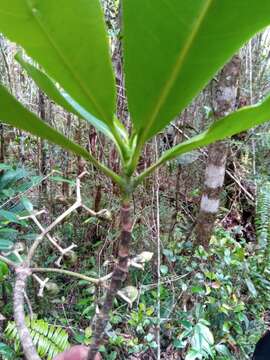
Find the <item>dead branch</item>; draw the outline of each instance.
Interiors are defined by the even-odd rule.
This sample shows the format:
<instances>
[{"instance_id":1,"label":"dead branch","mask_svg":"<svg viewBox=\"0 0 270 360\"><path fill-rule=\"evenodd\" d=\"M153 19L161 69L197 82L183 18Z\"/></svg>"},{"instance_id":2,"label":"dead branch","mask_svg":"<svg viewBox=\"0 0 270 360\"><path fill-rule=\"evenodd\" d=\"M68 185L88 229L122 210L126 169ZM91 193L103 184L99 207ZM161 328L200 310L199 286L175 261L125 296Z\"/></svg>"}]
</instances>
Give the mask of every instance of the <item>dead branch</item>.
<instances>
[{"instance_id":1,"label":"dead branch","mask_svg":"<svg viewBox=\"0 0 270 360\"><path fill-rule=\"evenodd\" d=\"M89 212L91 216L102 217L109 212L105 209L98 212L95 212L85 206L82 202L80 188L80 180L87 172L83 172L76 180L76 192L77 196L74 204L57 218L45 229L38 220L37 216L43 213L44 210L31 214L27 217L23 218L31 218L39 228L41 232L32 245L30 249L26 260L24 261L18 266L9 260L2 256L0 256L0 260L4 261L9 265L14 267L16 276L15 278L14 295L14 317L23 350L27 360L41 360L35 348L29 331L25 323L24 302L26 291L27 278L34 272L45 272L45 270L49 272L60 272L70 276L75 276L73 272L69 272L61 269L44 269L40 268L32 269L30 268L32 260L38 247L46 235L48 239L56 248L60 253L60 258L57 260L59 265L64 254L72 249L72 248L77 245L73 244L66 249L62 249L53 237L48 233L52 230L65 218L75 210L80 207L84 207ZM48 279L42 280L35 275L36 280L39 281L41 286L39 294L41 295ZM100 279L91 279L92 282L100 283L100 282L105 281L113 275L110 274ZM77 274L76 276L81 278L82 275Z\"/></svg>"}]
</instances>

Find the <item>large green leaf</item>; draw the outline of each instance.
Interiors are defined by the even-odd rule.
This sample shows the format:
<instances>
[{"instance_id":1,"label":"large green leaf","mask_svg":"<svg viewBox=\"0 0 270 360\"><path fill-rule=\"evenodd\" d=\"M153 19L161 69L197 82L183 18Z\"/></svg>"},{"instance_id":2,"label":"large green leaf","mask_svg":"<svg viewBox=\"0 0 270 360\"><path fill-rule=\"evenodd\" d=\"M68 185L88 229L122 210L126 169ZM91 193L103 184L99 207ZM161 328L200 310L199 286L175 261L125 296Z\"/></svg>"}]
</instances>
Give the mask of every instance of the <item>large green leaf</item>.
<instances>
[{"instance_id":1,"label":"large green leaf","mask_svg":"<svg viewBox=\"0 0 270 360\"><path fill-rule=\"evenodd\" d=\"M108 125L95 117L79 104L65 91L59 88L52 78L51 78L43 71L23 59L22 55L19 52L15 57L16 59L27 72L28 74L45 93L54 101L68 111L73 113L88 122L98 130L104 134L114 142L122 158L126 158L126 153L129 152L129 145L128 134L122 123L114 116L113 121Z\"/></svg>"},{"instance_id":2,"label":"large green leaf","mask_svg":"<svg viewBox=\"0 0 270 360\"><path fill-rule=\"evenodd\" d=\"M141 135L141 143L158 132L186 107L198 92L202 89L218 70L237 50L247 39L270 23L270 0L264 0L169 0L123 0L124 46L125 71L129 108L136 131Z\"/></svg>"},{"instance_id":3,"label":"large green leaf","mask_svg":"<svg viewBox=\"0 0 270 360\"><path fill-rule=\"evenodd\" d=\"M89 153L85 149L71 141L63 135L51 127L41 120L35 115L22 106L15 98L8 93L4 86L0 85L0 121L1 121L18 128L29 132L34 135L41 137L50 141L72 152L89 160Z\"/></svg>"},{"instance_id":4,"label":"large green leaf","mask_svg":"<svg viewBox=\"0 0 270 360\"><path fill-rule=\"evenodd\" d=\"M199 323L195 325L194 329L194 333L191 339L191 345L193 349L198 351L205 352L206 352L206 354L212 355L212 352L211 347L214 343L214 338L212 333L209 328L209 327L202 323Z\"/></svg>"},{"instance_id":5,"label":"large green leaf","mask_svg":"<svg viewBox=\"0 0 270 360\"><path fill-rule=\"evenodd\" d=\"M108 125L96 118L88 112L73 99L67 93L60 89L54 81L45 73L29 62L24 60L21 53L16 53L15 58L26 71L28 74L43 91L56 103L68 111L86 120L98 130L102 132L107 136L114 140L113 136Z\"/></svg>"},{"instance_id":6,"label":"large green leaf","mask_svg":"<svg viewBox=\"0 0 270 360\"><path fill-rule=\"evenodd\" d=\"M164 152L164 153L156 163L147 169L137 178L136 182L139 183L142 179L153 171L159 166L167 161L174 159L178 156L196 149L226 138L249 129L270 120L270 96L260 104L253 106L243 108L213 123L209 128L209 129L198 135L188 140L183 142Z\"/></svg>"},{"instance_id":7,"label":"large green leaf","mask_svg":"<svg viewBox=\"0 0 270 360\"><path fill-rule=\"evenodd\" d=\"M12 249L13 245L14 244L10 241L5 239L0 239L0 251L8 251Z\"/></svg>"},{"instance_id":8,"label":"large green leaf","mask_svg":"<svg viewBox=\"0 0 270 360\"><path fill-rule=\"evenodd\" d=\"M3 218L5 220L12 223L13 222L19 224L21 224L21 222L16 214L10 211L5 211L7 210L0 209L0 220L2 221Z\"/></svg>"},{"instance_id":9,"label":"large green leaf","mask_svg":"<svg viewBox=\"0 0 270 360\"><path fill-rule=\"evenodd\" d=\"M10 39L24 47L28 54L41 65L50 76L61 85L73 99L96 117L105 121L109 124L112 120L115 107L115 83L110 59L108 41L101 6L99 0L45 0L0 0L0 31Z\"/></svg>"},{"instance_id":10,"label":"large green leaf","mask_svg":"<svg viewBox=\"0 0 270 360\"><path fill-rule=\"evenodd\" d=\"M29 132L34 135L38 136L64 148L79 156L80 156L93 163L102 171L113 179L116 183L120 184L122 182L120 177L118 176L112 171L105 166L101 164L86 150L84 148L73 142L38 118L37 116L26 109L12 96L8 92L1 84L0 86L0 123L1 121L18 128Z\"/></svg>"},{"instance_id":11,"label":"large green leaf","mask_svg":"<svg viewBox=\"0 0 270 360\"><path fill-rule=\"evenodd\" d=\"M61 91L55 82L46 74L28 61L24 60L21 52L18 52L15 56L15 58L19 63L25 70L30 77L34 80L38 87L44 91L49 97L49 98L69 112L74 113L74 109L66 100ZM78 114L75 112L76 115L80 115Z\"/></svg>"},{"instance_id":12,"label":"large green leaf","mask_svg":"<svg viewBox=\"0 0 270 360\"><path fill-rule=\"evenodd\" d=\"M0 262L0 282L3 281L4 277L8 274L9 270L7 264L1 261ZM0 245L1 243L1 238L0 240Z\"/></svg>"}]
</instances>

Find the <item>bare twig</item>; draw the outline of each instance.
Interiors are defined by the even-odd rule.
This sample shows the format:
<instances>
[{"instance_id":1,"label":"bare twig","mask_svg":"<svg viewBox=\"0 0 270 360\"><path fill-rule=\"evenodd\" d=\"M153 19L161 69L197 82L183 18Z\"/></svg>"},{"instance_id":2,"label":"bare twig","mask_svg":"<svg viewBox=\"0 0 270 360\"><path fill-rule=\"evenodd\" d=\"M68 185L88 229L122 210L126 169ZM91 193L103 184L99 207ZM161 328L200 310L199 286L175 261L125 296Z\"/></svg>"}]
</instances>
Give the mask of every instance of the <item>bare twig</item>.
<instances>
[{"instance_id":1,"label":"bare twig","mask_svg":"<svg viewBox=\"0 0 270 360\"><path fill-rule=\"evenodd\" d=\"M84 207L90 214L91 216L100 217L104 218L104 214L110 212L106 209L103 209L98 212L95 212L84 205L81 198L81 193L80 189L81 185L80 179L88 172L84 172L78 176L76 180L76 199L75 203L59 216L46 228L41 227L40 222L38 225L35 215L29 215L30 219L31 217L39 227L42 232L41 233L32 246L30 250L28 255L28 259L31 259L36 249L42 241L45 236L54 228L60 223L68 216L74 211L80 207ZM60 249L60 246L56 244L56 242L50 235L49 240L57 247L61 254L61 256L57 263L59 266L63 255L69 251L77 245L72 244L70 248L66 249Z\"/></svg>"},{"instance_id":2,"label":"bare twig","mask_svg":"<svg viewBox=\"0 0 270 360\"><path fill-rule=\"evenodd\" d=\"M40 272L42 273L51 272L66 275L73 277L75 277L82 280L88 281L89 283L93 283L97 285L101 284L105 282L111 278L112 274L112 273L109 274L100 278L92 278L85 275L67 270L62 269L46 268L31 268L31 272Z\"/></svg>"},{"instance_id":3,"label":"bare twig","mask_svg":"<svg viewBox=\"0 0 270 360\"><path fill-rule=\"evenodd\" d=\"M24 292L24 296L28 307L30 319L33 319L34 314L33 313L32 306L29 298L26 292Z\"/></svg>"},{"instance_id":4,"label":"bare twig","mask_svg":"<svg viewBox=\"0 0 270 360\"><path fill-rule=\"evenodd\" d=\"M38 294L39 297L43 297L44 293L44 289L45 289L48 282L49 282L49 278L45 278L45 280L43 280L36 275L34 274L31 276L33 276L35 280L39 283L40 288Z\"/></svg>"},{"instance_id":5,"label":"bare twig","mask_svg":"<svg viewBox=\"0 0 270 360\"><path fill-rule=\"evenodd\" d=\"M18 265L12 261L5 257L1 255L0 256L0 261L4 262L8 265L14 268L16 268Z\"/></svg>"},{"instance_id":6,"label":"bare twig","mask_svg":"<svg viewBox=\"0 0 270 360\"><path fill-rule=\"evenodd\" d=\"M15 267L16 271L16 277L14 289L14 317L23 349L25 356L27 360L41 360L38 355L25 322L24 305L25 292L27 280L33 271L45 272L45 270L49 272L64 273L70 276L75 276L73 272L57 269L41 269L43 268L30 269L31 262L36 250L45 236L46 236L53 245L60 251L61 255L57 262L59 266L62 258L66 253L76 246L74 243L64 250L61 247L49 233L57 225L66 217L79 207L83 207L93 216L98 216L103 217L108 212L106 209L98 212L97 213L86 207L82 202L80 188L80 179L87 173L85 172L76 178L76 194L77 192L76 202L45 229L38 220L37 216L45 212L44 210L31 214L25 218L31 218L39 228L41 232L32 245L30 249L26 260L22 262L20 266L16 266L9 260L1 256L0 258L8 264ZM43 295L43 291L49 278L42 280L36 275L34 273L34 277L41 285L39 293L39 297ZM97 282L105 281L113 275L110 274L102 279L90 279ZM79 273L76 276L82 278Z\"/></svg>"}]
</instances>

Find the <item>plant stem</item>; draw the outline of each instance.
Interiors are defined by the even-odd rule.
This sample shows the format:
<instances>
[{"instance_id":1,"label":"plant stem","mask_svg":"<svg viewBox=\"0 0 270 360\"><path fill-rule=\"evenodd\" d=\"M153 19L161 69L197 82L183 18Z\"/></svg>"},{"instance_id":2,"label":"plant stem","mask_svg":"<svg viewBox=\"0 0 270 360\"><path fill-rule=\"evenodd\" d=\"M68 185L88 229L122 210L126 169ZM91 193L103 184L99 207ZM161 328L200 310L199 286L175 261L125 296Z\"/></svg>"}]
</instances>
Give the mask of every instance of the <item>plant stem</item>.
<instances>
[{"instance_id":1,"label":"plant stem","mask_svg":"<svg viewBox=\"0 0 270 360\"><path fill-rule=\"evenodd\" d=\"M157 321L158 319L157 328L157 334L156 338L157 346L157 360L161 360L161 348L160 339L161 311L161 274L160 270L161 266L161 249L160 226L160 201L159 199L160 195L159 174L157 170L155 178L155 182L156 208L156 227L157 249ZM158 158L158 145L157 138L155 138L155 142L156 158Z\"/></svg>"},{"instance_id":2,"label":"plant stem","mask_svg":"<svg viewBox=\"0 0 270 360\"><path fill-rule=\"evenodd\" d=\"M86 159L86 160L91 162L102 172L109 177L117 184L121 187L125 186L124 185L122 178L113 171L110 169L105 165L99 162L96 158L86 151L81 155Z\"/></svg>"},{"instance_id":3,"label":"plant stem","mask_svg":"<svg viewBox=\"0 0 270 360\"><path fill-rule=\"evenodd\" d=\"M40 272L44 273L48 272L52 272L69 276L78 278L79 279L87 281L90 283L93 283L97 285L101 284L109 279L110 279L112 274L109 274L103 277L99 278L92 278L82 274L67 270L62 269L50 268L32 268L30 269L32 273L36 272Z\"/></svg>"},{"instance_id":4,"label":"plant stem","mask_svg":"<svg viewBox=\"0 0 270 360\"><path fill-rule=\"evenodd\" d=\"M16 269L16 277L14 289L14 317L16 325L22 346L24 354L27 360L41 360L37 353L31 337L30 332L26 325L25 320L24 308L24 304L25 288L27 280L30 274L30 271L27 265L22 265Z\"/></svg>"},{"instance_id":5,"label":"plant stem","mask_svg":"<svg viewBox=\"0 0 270 360\"><path fill-rule=\"evenodd\" d=\"M3 256L0 255L0 261L1 261L14 268L18 267L17 266L17 264L12 261L8 259Z\"/></svg>"},{"instance_id":6,"label":"plant stem","mask_svg":"<svg viewBox=\"0 0 270 360\"><path fill-rule=\"evenodd\" d=\"M107 291L103 305L100 312L94 325L93 338L93 342L89 350L87 360L94 360L103 339L104 332L109 319L109 313L113 305L113 302L118 292L121 288L123 283L126 279L128 272L129 249L131 240L132 225L131 216L131 211L130 198L129 194L125 194L123 198L121 210L121 232L119 242L118 255L118 259L115 264L113 272L109 289Z\"/></svg>"}]
</instances>

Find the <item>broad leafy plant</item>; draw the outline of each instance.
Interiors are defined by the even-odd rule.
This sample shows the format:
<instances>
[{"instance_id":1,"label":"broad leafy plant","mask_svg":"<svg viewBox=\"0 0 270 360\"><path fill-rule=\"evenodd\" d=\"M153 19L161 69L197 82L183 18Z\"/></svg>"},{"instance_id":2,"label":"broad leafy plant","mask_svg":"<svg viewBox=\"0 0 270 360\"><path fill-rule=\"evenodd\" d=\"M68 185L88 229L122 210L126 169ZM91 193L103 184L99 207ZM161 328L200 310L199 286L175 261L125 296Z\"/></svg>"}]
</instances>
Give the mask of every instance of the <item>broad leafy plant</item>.
<instances>
[{"instance_id":1,"label":"broad leafy plant","mask_svg":"<svg viewBox=\"0 0 270 360\"><path fill-rule=\"evenodd\" d=\"M10 259L19 264L21 258L20 253L24 244L20 240L27 240L35 238L36 234L28 232L29 228L28 222L19 218L25 215L27 207L32 206L26 196L22 196L23 193L27 191L33 186L37 185L42 179L38 176L33 176L32 173L21 167L15 168L7 164L0 164L0 168L1 172L0 177L0 200L1 204L0 209L0 255L5 254L6 258ZM6 264L0 261L0 284L7 274ZM20 234L19 228L24 231Z\"/></svg>"},{"instance_id":2,"label":"broad leafy plant","mask_svg":"<svg viewBox=\"0 0 270 360\"><path fill-rule=\"evenodd\" d=\"M17 60L39 86L54 102L88 122L108 137L116 147L122 164L121 172L118 174L96 160L92 154L45 123L16 100L4 87L0 85L0 120L48 140L84 158L119 185L122 193L122 229L118 256L104 308L108 312L112 305L112 301L127 274L131 227L129 198L136 186L162 164L192 150L240 132L267 121L270 117L270 98L255 106L244 108L221 119L202 133L164 152L156 162L138 175L136 170L144 144L157 134L185 108L221 67L252 35L266 27L270 22L270 0L237 0L196 0L192 1L178 0L122 0L122 29L124 69L129 112L133 127L130 133L116 115L116 88L106 28L100 0L0 0L0 31L11 40L22 46L32 61L26 60L21 54L17 54ZM88 358L93 359L99 345L109 315L101 311L96 327L93 343Z\"/></svg>"}]
</instances>

